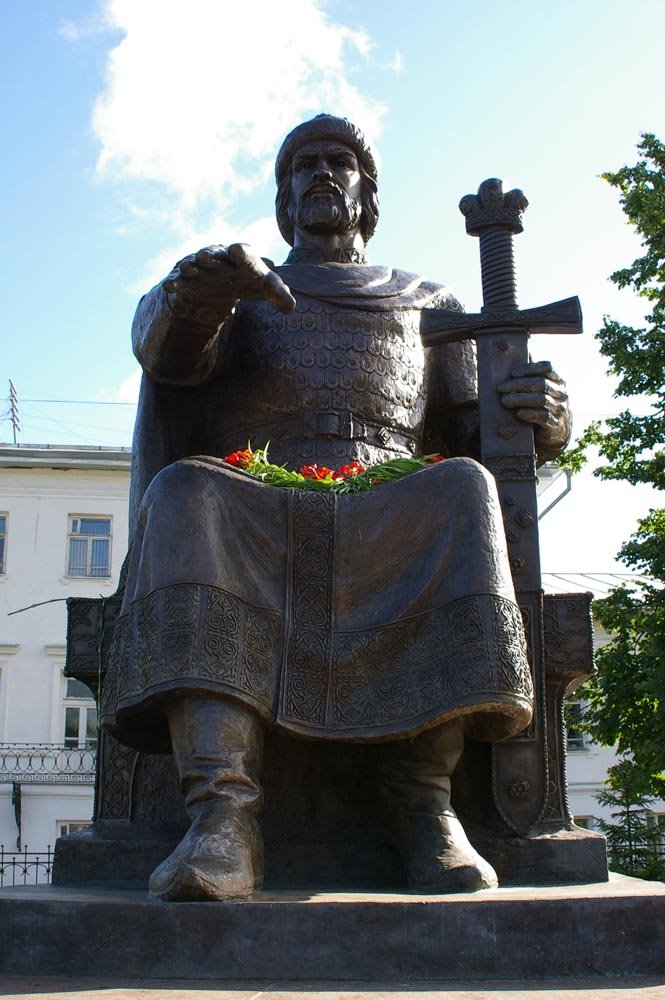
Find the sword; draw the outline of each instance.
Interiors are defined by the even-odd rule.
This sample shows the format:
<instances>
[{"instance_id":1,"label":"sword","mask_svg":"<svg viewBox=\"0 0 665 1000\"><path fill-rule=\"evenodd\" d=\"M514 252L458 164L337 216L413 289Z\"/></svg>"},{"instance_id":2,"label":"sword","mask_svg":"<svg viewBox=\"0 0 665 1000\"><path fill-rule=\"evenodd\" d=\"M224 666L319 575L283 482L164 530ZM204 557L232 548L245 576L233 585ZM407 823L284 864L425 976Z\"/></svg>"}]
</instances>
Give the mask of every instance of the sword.
<instances>
[{"instance_id":1,"label":"sword","mask_svg":"<svg viewBox=\"0 0 665 1000\"><path fill-rule=\"evenodd\" d=\"M543 631L543 598L538 537L536 458L532 425L523 422L503 406L496 385L511 378L511 371L529 360L528 341L530 333L582 333L582 316L577 296L532 309L518 310L512 237L523 231L522 216L529 203L521 190L516 189L504 194L501 181L492 177L481 184L477 195L467 195L459 202L468 234L479 237L483 294L483 306L479 314L464 314L444 309L424 309L421 318L421 337L425 347L472 338L477 342L480 420L481 462L495 477L502 509L510 564L517 598L524 621L535 696L533 721L522 734L492 747L492 781L495 804L502 818L516 833L525 834L542 818L546 803L549 775L548 770L545 695Z\"/></svg>"}]
</instances>

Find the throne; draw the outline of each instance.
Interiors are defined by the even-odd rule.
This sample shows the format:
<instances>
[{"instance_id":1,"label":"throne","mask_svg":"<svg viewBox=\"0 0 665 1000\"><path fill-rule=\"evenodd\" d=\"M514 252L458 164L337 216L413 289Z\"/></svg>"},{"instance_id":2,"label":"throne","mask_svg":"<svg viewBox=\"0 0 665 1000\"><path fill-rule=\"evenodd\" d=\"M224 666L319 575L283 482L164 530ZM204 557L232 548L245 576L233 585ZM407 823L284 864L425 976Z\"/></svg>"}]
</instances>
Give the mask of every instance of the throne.
<instances>
[{"instance_id":1,"label":"throne","mask_svg":"<svg viewBox=\"0 0 665 1000\"><path fill-rule=\"evenodd\" d=\"M585 883L608 880L605 839L597 833L575 827L569 808L566 790L566 734L562 703L568 690L594 672L590 593L544 595L541 591L532 607L523 610L536 698L533 722L521 735L494 747L467 739L464 755L453 776L453 804L474 847L494 866L502 885ZM263 782L266 802L260 821L265 843L265 887L270 888L329 888L368 889L405 887L407 881L397 852L384 837L379 823L377 770L382 744L367 745L312 742L266 731ZM57 841L53 879L56 884L98 884L144 888L153 869L171 852L189 826L171 755L142 753L122 745L105 732L99 736L93 825ZM99 701L115 622L121 606L124 584L122 575L117 592L110 599L68 598L67 659L65 673L88 684ZM150 470L134 467L133 497L138 496ZM535 614L541 618L542 649L536 648L530 623Z\"/></svg>"}]
</instances>

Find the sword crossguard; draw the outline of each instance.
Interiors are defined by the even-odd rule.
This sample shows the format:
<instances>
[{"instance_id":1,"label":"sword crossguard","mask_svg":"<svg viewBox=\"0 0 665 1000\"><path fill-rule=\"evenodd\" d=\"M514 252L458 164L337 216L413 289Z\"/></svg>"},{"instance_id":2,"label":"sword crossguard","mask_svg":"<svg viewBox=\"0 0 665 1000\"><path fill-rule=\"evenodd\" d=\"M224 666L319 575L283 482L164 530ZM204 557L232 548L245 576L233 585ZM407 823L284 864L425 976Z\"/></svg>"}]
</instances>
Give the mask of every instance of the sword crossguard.
<instances>
[{"instance_id":1,"label":"sword crossguard","mask_svg":"<svg viewBox=\"0 0 665 1000\"><path fill-rule=\"evenodd\" d=\"M579 300L575 297L532 309L519 310L517 304L512 238L523 231L522 216L529 203L522 190L514 189L504 194L501 179L491 177L481 184L476 195L465 195L459 203L460 210L465 217L467 234L479 237L483 294L483 306L479 314L466 314L444 309L424 309L421 314L421 337L425 347L462 340L472 337L478 339L500 332L508 336L533 333L582 333L582 315Z\"/></svg>"},{"instance_id":2,"label":"sword crossguard","mask_svg":"<svg viewBox=\"0 0 665 1000\"><path fill-rule=\"evenodd\" d=\"M499 329L508 334L522 331L531 334L578 334L582 332L582 314L579 300L576 296L537 308L520 310L509 309L504 312L484 309L481 313L472 314L446 309L429 308L422 310L420 332L423 345L427 347L493 334Z\"/></svg>"}]
</instances>

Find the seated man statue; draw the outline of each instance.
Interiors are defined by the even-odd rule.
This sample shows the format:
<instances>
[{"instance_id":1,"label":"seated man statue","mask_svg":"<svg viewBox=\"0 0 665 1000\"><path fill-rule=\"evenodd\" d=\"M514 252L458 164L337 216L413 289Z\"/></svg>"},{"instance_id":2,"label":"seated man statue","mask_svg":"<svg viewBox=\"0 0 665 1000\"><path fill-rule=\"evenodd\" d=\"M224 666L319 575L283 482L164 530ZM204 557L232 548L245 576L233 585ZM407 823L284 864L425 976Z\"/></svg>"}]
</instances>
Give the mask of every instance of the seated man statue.
<instances>
[{"instance_id":1,"label":"seated man statue","mask_svg":"<svg viewBox=\"0 0 665 1000\"><path fill-rule=\"evenodd\" d=\"M103 725L125 744L154 752L172 750L192 827L177 848L151 875L150 892L165 900L221 899L248 895L262 883L262 844L257 818L262 803L261 764L264 725L308 739L384 743L380 796L386 827L400 852L411 888L436 893L496 886L495 871L471 846L450 804L451 778L467 735L492 742L520 733L532 716L532 686L519 610L515 602L494 480L478 462L478 419L474 352L469 342L423 350L419 335L420 310L426 305L462 309L448 290L409 273L368 265L364 250L378 220L377 165L362 132L345 119L321 114L288 134L276 159L278 225L291 250L284 265L276 268L242 244L209 247L181 260L167 278L140 301L133 327L134 350L145 372L136 432L133 483L136 513L123 605L115 630L102 704ZM296 470L305 464L330 467L439 453L446 459L355 496L270 486L223 459L249 443L255 449L269 444L271 462ZM563 383L543 364L525 367L499 388L505 403L534 426L539 460L556 456L568 439L569 417Z\"/></svg>"}]
</instances>

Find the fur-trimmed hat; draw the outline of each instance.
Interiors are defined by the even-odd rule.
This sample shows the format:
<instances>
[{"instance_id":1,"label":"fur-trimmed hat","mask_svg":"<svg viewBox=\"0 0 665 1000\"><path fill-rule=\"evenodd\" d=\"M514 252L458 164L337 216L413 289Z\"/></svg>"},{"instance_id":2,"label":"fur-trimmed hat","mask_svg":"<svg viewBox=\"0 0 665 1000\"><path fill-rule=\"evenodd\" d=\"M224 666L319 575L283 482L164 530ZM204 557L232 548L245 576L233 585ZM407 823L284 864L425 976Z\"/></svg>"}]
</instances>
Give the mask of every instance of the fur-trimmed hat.
<instances>
[{"instance_id":1,"label":"fur-trimmed hat","mask_svg":"<svg viewBox=\"0 0 665 1000\"><path fill-rule=\"evenodd\" d=\"M285 138L276 158L275 169L276 180L279 185L290 166L293 157L297 149L309 142L327 139L335 140L351 148L357 156L363 170L376 182L378 178L378 172L374 155L361 130L347 119L323 113L295 127Z\"/></svg>"}]
</instances>

